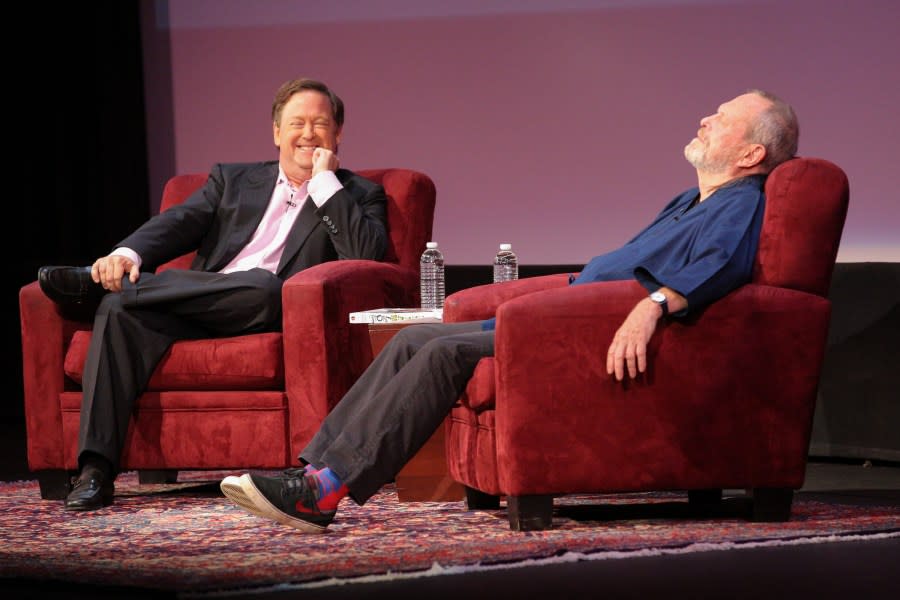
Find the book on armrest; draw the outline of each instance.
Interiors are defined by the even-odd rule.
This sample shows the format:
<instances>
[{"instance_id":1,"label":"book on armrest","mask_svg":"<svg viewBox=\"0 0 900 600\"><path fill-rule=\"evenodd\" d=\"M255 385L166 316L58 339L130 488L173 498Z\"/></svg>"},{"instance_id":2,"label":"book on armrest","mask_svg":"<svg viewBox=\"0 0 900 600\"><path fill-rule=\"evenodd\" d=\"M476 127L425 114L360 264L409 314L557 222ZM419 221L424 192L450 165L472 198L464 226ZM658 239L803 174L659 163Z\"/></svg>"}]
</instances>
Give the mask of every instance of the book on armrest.
<instances>
[{"instance_id":1,"label":"book on armrest","mask_svg":"<svg viewBox=\"0 0 900 600\"><path fill-rule=\"evenodd\" d=\"M427 310L412 308L383 308L357 312L351 312L349 316L350 323L390 323L408 321L416 321L436 323L442 322L442 309Z\"/></svg>"}]
</instances>

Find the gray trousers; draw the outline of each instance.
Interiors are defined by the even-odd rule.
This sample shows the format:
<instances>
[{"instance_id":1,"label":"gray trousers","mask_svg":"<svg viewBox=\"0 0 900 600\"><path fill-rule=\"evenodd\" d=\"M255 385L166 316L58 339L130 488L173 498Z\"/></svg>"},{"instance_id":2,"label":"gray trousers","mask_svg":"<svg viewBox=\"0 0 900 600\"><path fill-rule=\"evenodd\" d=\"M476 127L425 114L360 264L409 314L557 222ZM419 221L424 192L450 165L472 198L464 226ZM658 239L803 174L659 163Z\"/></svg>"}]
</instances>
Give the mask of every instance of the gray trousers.
<instances>
[{"instance_id":1,"label":"gray trousers","mask_svg":"<svg viewBox=\"0 0 900 600\"><path fill-rule=\"evenodd\" d=\"M481 321L440 324L417 324L401 329L387 344L357 381L324 420L319 430L300 455L300 459L319 468L329 467L349 489L351 498L362 505L386 483L390 482L439 427L464 390L479 360L494 353L494 330L482 331Z\"/></svg>"},{"instance_id":2,"label":"gray trousers","mask_svg":"<svg viewBox=\"0 0 900 600\"><path fill-rule=\"evenodd\" d=\"M104 295L95 314L92 336L84 368L79 437L79 467L83 464L84 452L89 451L105 457L117 472L135 402L145 388L157 365L175 340L226 336L280 329L282 309L281 296L282 280L268 271L260 269L223 274L171 268L159 274L143 273L135 285L126 280L123 292Z\"/></svg>"}]
</instances>

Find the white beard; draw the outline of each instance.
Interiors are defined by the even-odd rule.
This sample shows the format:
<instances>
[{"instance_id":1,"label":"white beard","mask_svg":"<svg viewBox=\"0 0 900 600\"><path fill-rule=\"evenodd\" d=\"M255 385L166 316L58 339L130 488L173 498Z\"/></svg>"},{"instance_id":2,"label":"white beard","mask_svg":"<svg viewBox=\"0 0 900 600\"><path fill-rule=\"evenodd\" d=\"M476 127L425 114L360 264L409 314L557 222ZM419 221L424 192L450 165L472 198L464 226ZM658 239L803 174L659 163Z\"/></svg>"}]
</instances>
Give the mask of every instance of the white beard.
<instances>
[{"instance_id":1,"label":"white beard","mask_svg":"<svg viewBox=\"0 0 900 600\"><path fill-rule=\"evenodd\" d=\"M684 151L684 155L687 161L699 171L710 173L720 173L729 170L731 163L731 157L722 155L716 156L710 156L709 148L702 143L698 138L694 138L691 142L686 145Z\"/></svg>"}]
</instances>

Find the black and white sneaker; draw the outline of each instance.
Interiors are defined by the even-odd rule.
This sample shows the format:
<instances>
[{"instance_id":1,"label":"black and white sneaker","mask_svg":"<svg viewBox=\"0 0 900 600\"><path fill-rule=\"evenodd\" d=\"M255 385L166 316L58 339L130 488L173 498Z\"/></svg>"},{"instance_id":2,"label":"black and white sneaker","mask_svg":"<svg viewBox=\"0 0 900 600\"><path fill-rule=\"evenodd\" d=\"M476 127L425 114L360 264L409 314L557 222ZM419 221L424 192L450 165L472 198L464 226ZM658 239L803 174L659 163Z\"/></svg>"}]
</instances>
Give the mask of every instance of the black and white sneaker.
<instances>
[{"instance_id":1,"label":"black and white sneaker","mask_svg":"<svg viewBox=\"0 0 900 600\"><path fill-rule=\"evenodd\" d=\"M323 511L318 508L316 494L317 486L315 478L309 475L299 475L294 476L284 473L276 477L269 477L248 473L237 478L242 494L231 494L233 482L222 482L222 491L237 504L252 513L309 533L323 533L334 518L337 510Z\"/></svg>"}]
</instances>

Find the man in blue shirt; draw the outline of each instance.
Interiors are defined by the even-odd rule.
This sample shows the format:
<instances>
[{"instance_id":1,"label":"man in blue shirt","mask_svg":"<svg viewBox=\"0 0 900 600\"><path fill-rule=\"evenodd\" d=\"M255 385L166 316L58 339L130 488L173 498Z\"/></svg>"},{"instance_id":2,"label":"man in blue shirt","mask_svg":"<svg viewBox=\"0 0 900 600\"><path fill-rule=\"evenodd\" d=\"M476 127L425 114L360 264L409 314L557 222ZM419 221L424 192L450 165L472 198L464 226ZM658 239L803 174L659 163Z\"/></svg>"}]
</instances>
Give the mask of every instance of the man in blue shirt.
<instances>
[{"instance_id":1,"label":"man in blue shirt","mask_svg":"<svg viewBox=\"0 0 900 600\"><path fill-rule=\"evenodd\" d=\"M607 353L607 373L617 379L634 378L646 370L646 348L661 318L679 318L718 299L750 280L764 209L764 184L767 173L796 154L799 130L794 110L777 96L754 89L720 105L715 113L702 119L697 134L684 149L685 158L696 168L698 185L675 197L646 228L617 250L592 258L571 285L582 285L602 281L635 279L647 289L649 295L634 306L611 340ZM220 487L226 496L249 512L312 533L322 533L334 518L339 502L347 495L361 505L391 480L440 425L463 391L479 360L494 353L494 319L481 322L422 324L400 330L328 416L299 458L305 466L272 478L252 473L224 478Z\"/></svg>"}]
</instances>

